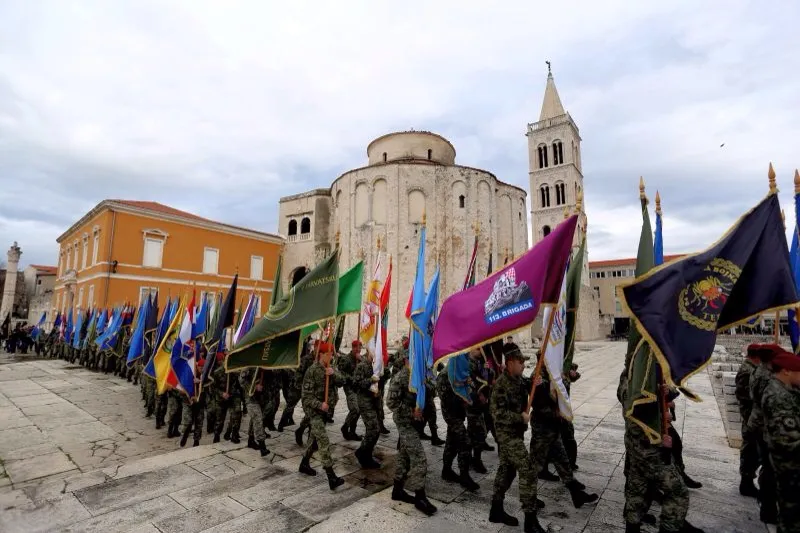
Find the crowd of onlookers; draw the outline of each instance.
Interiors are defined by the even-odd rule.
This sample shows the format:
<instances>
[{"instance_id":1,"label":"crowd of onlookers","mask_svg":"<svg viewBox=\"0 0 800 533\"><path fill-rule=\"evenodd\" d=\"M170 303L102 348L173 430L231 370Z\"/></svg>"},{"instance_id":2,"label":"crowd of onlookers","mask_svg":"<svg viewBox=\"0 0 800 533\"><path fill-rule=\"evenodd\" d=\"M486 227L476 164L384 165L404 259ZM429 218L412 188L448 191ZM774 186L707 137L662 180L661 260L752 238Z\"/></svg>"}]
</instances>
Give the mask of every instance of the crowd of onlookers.
<instances>
[{"instance_id":1,"label":"crowd of onlookers","mask_svg":"<svg viewBox=\"0 0 800 533\"><path fill-rule=\"evenodd\" d=\"M34 339L32 338L33 326L28 326L23 322L19 322L11 329L9 322L5 322L0 329L0 344L7 353L16 353L27 354L28 350L34 345Z\"/></svg>"}]
</instances>

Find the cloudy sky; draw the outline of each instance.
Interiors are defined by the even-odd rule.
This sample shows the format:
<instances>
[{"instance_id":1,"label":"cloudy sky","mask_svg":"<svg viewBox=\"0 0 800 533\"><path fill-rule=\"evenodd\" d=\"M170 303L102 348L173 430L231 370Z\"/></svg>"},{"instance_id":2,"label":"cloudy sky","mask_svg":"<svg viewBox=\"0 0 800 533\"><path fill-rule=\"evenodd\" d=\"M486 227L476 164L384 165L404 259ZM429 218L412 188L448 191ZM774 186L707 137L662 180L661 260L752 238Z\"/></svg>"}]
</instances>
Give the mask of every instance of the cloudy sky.
<instances>
[{"instance_id":1,"label":"cloudy sky","mask_svg":"<svg viewBox=\"0 0 800 533\"><path fill-rule=\"evenodd\" d=\"M365 164L367 142L384 132L410 128L436 131L454 142L458 163L490 170L503 180L528 188L525 125L538 119L546 78L545 60L550 60L563 104L581 127L591 260L634 256L638 234L638 176L644 175L651 195L659 188L664 202L666 253L688 252L709 245L743 212L767 192L767 162L776 166L783 205L790 208L793 169L800 166L800 55L796 32L800 18L800 3L739 1L605 2L502 2L498 7L473 0L293 2L172 0L74 1L6 0L0 4L0 249L17 239L23 249L23 263L56 264L56 236L103 198L152 199L211 218L268 231L276 231L278 197L329 185L341 172Z\"/></svg>"}]
</instances>

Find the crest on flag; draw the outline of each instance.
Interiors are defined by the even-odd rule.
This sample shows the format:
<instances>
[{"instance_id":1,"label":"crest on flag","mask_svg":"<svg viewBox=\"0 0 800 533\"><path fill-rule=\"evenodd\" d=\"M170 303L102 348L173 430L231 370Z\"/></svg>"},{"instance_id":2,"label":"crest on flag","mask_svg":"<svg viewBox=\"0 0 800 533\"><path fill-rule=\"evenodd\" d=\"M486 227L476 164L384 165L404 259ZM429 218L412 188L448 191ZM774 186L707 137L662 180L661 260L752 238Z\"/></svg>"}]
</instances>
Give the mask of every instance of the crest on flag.
<instances>
[{"instance_id":1,"label":"crest on flag","mask_svg":"<svg viewBox=\"0 0 800 533\"><path fill-rule=\"evenodd\" d=\"M710 331L716 330L721 312L729 296L741 273L741 268L732 262L721 258L715 258L704 269L706 274L703 278L692 283L681 291L678 303L681 318L691 325L701 330Z\"/></svg>"},{"instance_id":2,"label":"crest on flag","mask_svg":"<svg viewBox=\"0 0 800 533\"><path fill-rule=\"evenodd\" d=\"M525 280L518 285L516 281L515 267L511 267L504 272L495 282L491 293L484 305L486 323L491 324L519 313L534 308L534 303L530 289Z\"/></svg>"}]
</instances>

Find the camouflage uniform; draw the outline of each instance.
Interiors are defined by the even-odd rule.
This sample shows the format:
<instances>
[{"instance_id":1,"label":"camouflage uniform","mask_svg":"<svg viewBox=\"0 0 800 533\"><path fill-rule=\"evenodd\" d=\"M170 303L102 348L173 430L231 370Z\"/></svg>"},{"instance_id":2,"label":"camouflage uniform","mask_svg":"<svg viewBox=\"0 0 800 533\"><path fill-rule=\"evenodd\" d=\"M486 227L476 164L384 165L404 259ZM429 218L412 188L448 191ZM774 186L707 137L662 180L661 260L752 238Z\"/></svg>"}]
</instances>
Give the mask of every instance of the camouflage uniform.
<instances>
[{"instance_id":1,"label":"camouflage uniform","mask_svg":"<svg viewBox=\"0 0 800 533\"><path fill-rule=\"evenodd\" d=\"M182 436L181 443L181 447L185 444L191 431L193 433L194 445L197 446L202 436L203 424L206 405L206 393L204 390L197 400L190 402L188 397L184 396L181 420L181 432Z\"/></svg>"},{"instance_id":2,"label":"camouflage uniform","mask_svg":"<svg viewBox=\"0 0 800 533\"><path fill-rule=\"evenodd\" d=\"M466 408L467 422L467 429L470 439L470 444L475 461L476 471L480 471L484 470L481 460L481 454L483 450L488 433L486 427L484 413L485 405L488 399L486 395L489 392L487 388L488 384L485 368L485 361L480 357L474 358L469 356L470 376L475 385L473 389L472 400L472 404Z\"/></svg>"},{"instance_id":3,"label":"camouflage uniform","mask_svg":"<svg viewBox=\"0 0 800 533\"><path fill-rule=\"evenodd\" d=\"M389 362L391 369L391 376L392 378L398 373L405 367L405 362L408 357L408 349L400 347L397 351L390 355Z\"/></svg>"},{"instance_id":4,"label":"camouflage uniform","mask_svg":"<svg viewBox=\"0 0 800 533\"><path fill-rule=\"evenodd\" d=\"M259 442L263 441L267 436L264 427L264 411L268 402L267 391L265 384L267 371L260 369L255 369L247 373L245 383L247 399L247 405L250 418L248 432L249 439ZM258 389L260 385L261 390Z\"/></svg>"},{"instance_id":5,"label":"camouflage uniform","mask_svg":"<svg viewBox=\"0 0 800 533\"><path fill-rule=\"evenodd\" d=\"M740 459L739 472L742 479L752 480L755 476L759 463L758 441L757 436L749 427L748 422L753 408L753 404L750 394L750 384L751 378L757 367L751 359L745 359L740 366L735 378L735 391L741 417L741 425L742 443L740 449Z\"/></svg>"},{"instance_id":6,"label":"camouflage uniform","mask_svg":"<svg viewBox=\"0 0 800 533\"><path fill-rule=\"evenodd\" d=\"M353 378L354 373L358 365L358 361L353 351L337 359L336 365L337 369L343 380L343 386L348 409L348 414L342 427L342 432L348 440L351 435L355 433L357 422L360 415L360 409L357 389L354 385Z\"/></svg>"},{"instance_id":7,"label":"camouflage uniform","mask_svg":"<svg viewBox=\"0 0 800 533\"><path fill-rule=\"evenodd\" d=\"M398 451L394 481L401 484L407 489L415 491L424 491L427 468L426 457L417 431L413 423L413 412L416 406L416 394L409 391L410 370L405 364L391 379L387 402L388 407L392 410L393 418L398 431Z\"/></svg>"},{"instance_id":8,"label":"camouflage uniform","mask_svg":"<svg viewBox=\"0 0 800 533\"><path fill-rule=\"evenodd\" d=\"M447 470L452 470L453 461L457 458L459 469L462 474L468 473L471 454L471 449L468 434L465 427L466 411L464 400L455 393L449 378L446 366L437 376L437 391L440 401L443 419L447 425L447 432L445 441L443 459L444 463L443 474Z\"/></svg>"},{"instance_id":9,"label":"camouflage uniform","mask_svg":"<svg viewBox=\"0 0 800 533\"><path fill-rule=\"evenodd\" d=\"M263 424L267 429L274 431L275 427L274 421L280 405L280 376L279 371L271 370L265 372L263 383L264 389Z\"/></svg>"},{"instance_id":10,"label":"camouflage uniform","mask_svg":"<svg viewBox=\"0 0 800 533\"><path fill-rule=\"evenodd\" d=\"M752 409L748 421L748 430L754 434L758 445L761 467L758 477L759 497L761 504L761 515L762 521L771 520L776 516L777 510L775 476L764 436L765 428L762 407L762 400L763 394L773 375L770 364L762 361L754 371L750 379L750 394L752 401Z\"/></svg>"},{"instance_id":11,"label":"camouflage uniform","mask_svg":"<svg viewBox=\"0 0 800 533\"><path fill-rule=\"evenodd\" d=\"M372 462L372 454L379 438L380 430L378 415L378 395L370 389L374 386L377 390L377 380L373 380L373 366L368 357L364 357L357 365L351 380L351 385L357 396L358 411L364 423L365 431L362 442L355 456L362 462Z\"/></svg>"},{"instance_id":12,"label":"camouflage uniform","mask_svg":"<svg viewBox=\"0 0 800 533\"><path fill-rule=\"evenodd\" d=\"M242 401L244 393L238 374L229 374L225 372L223 365L218 365L212 375L215 383L214 392L218 409L214 431L215 435L214 440L217 441L223 429L228 411L232 411L225 436L225 440L234 440L236 444L239 440L239 434L242 418ZM228 398L223 397L227 392Z\"/></svg>"},{"instance_id":13,"label":"camouflage uniform","mask_svg":"<svg viewBox=\"0 0 800 533\"><path fill-rule=\"evenodd\" d=\"M319 459L324 468L332 468L333 462L330 452L330 442L326 430L325 413L320 409L325 400L326 367L319 362L315 362L305 373L303 380L302 397L302 406L310 425L312 438L309 442L304 457L306 461L310 459L315 451L319 449ZM335 373L328 378L328 403L329 407L333 398L338 398L337 388L342 382L340 377Z\"/></svg>"},{"instance_id":14,"label":"camouflage uniform","mask_svg":"<svg viewBox=\"0 0 800 533\"><path fill-rule=\"evenodd\" d=\"M285 405L278 426L278 431L282 431L284 427L294 425L293 415L296 406L300 400L300 387L295 385L297 370L285 369L280 372L281 378L281 384Z\"/></svg>"},{"instance_id":15,"label":"camouflage uniform","mask_svg":"<svg viewBox=\"0 0 800 533\"><path fill-rule=\"evenodd\" d=\"M534 469L537 474L547 465L548 456L552 461L561 480L569 486L574 484L573 473L561 437L561 429L562 420L558 411L558 405L552 397L550 392L551 382L545 379L535 390L530 424L532 431L530 446L530 455Z\"/></svg>"},{"instance_id":16,"label":"camouflage uniform","mask_svg":"<svg viewBox=\"0 0 800 533\"><path fill-rule=\"evenodd\" d=\"M665 533L680 532L684 526L689 503L689 494L677 468L671 461L665 461L661 445L651 445L644 432L639 426L626 418L625 423L626 473L624 517L627 524L638 525L651 505L653 491L658 490L664 494L661 506L661 532ZM658 409L655 404L645 407Z\"/></svg>"},{"instance_id":17,"label":"camouflage uniform","mask_svg":"<svg viewBox=\"0 0 800 533\"><path fill-rule=\"evenodd\" d=\"M524 442L524 434L527 427L521 415L527 406L528 393L526 382L522 377L513 377L507 371L502 373L495 384L490 403L492 415L494 419L498 442L499 464L494 483L493 502L502 502L515 477L519 472L519 494L522 510L526 513L536 513L537 477Z\"/></svg>"},{"instance_id":18,"label":"camouflage uniform","mask_svg":"<svg viewBox=\"0 0 800 533\"><path fill-rule=\"evenodd\" d=\"M179 436L178 426L182 418L182 413L183 403L181 393L175 389L171 389L166 393L167 397L167 422L169 426L169 436Z\"/></svg>"},{"instance_id":19,"label":"camouflage uniform","mask_svg":"<svg viewBox=\"0 0 800 533\"><path fill-rule=\"evenodd\" d=\"M774 378L769 381L763 393L761 404L765 422L765 438L774 472L777 487L778 517L778 533L800 533L800 454L800 391Z\"/></svg>"},{"instance_id":20,"label":"camouflage uniform","mask_svg":"<svg viewBox=\"0 0 800 533\"><path fill-rule=\"evenodd\" d=\"M308 369L314 364L315 360L314 352L311 350L307 350L302 356L298 367L295 371L293 378L293 383L295 387L295 391L298 397L302 398L302 393L304 377ZM302 434L310 425L310 418L304 411L304 417L295 432L295 438L299 445L302 445Z\"/></svg>"}]
</instances>

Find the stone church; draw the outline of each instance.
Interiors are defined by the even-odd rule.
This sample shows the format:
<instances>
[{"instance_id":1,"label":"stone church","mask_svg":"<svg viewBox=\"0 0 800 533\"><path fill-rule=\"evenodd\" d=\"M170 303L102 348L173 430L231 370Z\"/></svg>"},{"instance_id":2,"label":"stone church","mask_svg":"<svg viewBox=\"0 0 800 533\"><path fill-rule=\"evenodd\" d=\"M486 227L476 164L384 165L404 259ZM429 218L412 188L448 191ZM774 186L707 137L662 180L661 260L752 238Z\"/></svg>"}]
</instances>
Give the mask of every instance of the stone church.
<instances>
[{"instance_id":1,"label":"stone church","mask_svg":"<svg viewBox=\"0 0 800 533\"><path fill-rule=\"evenodd\" d=\"M456 149L447 139L435 133L414 130L387 134L373 140L366 148L367 162L365 166L344 172L326 189L317 189L279 199L279 233L287 236L282 279L284 286L291 286L332 250L338 232L341 252L340 267L341 272L363 259L365 267L365 285L372 273L378 253L377 244L380 239L383 252L391 256L393 266L390 308L388 322L390 343L409 330L404 313L414 279L421 227L426 226L426 283L430 281L436 267L440 267L440 294L442 300L462 288L474 241L478 237L476 280L485 279L490 263L495 268L529 249L526 190L502 181L489 171L456 163ZM528 126L533 241L537 242L564 218L564 209L575 210L577 193L583 186L580 159L580 138L577 127L562 106L551 75L549 75L540 120ZM580 338L596 338L597 305L586 274L582 291ZM357 319L349 318L346 327L346 339L353 338L357 330ZM579 245L586 228L586 218L584 213L575 242Z\"/></svg>"}]
</instances>

